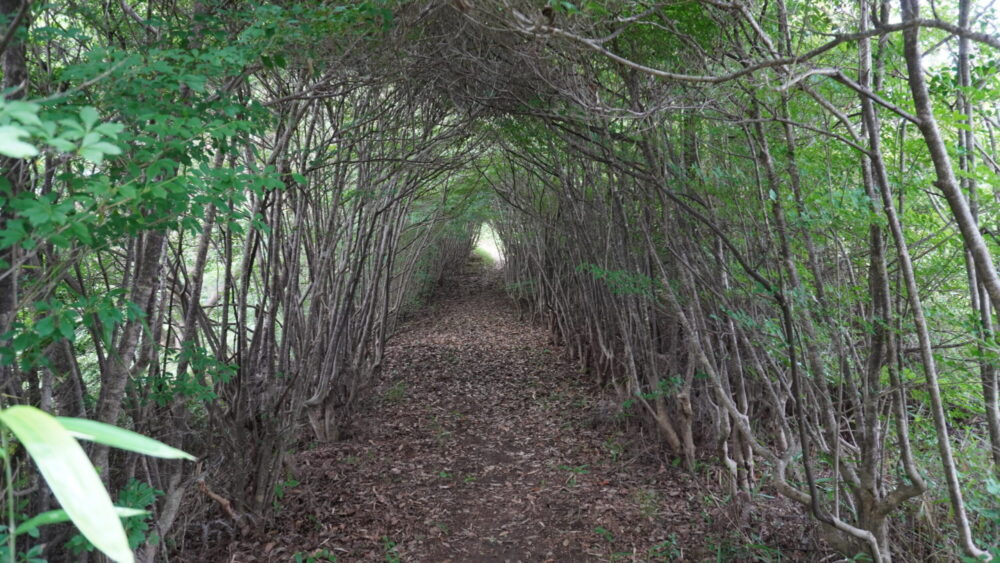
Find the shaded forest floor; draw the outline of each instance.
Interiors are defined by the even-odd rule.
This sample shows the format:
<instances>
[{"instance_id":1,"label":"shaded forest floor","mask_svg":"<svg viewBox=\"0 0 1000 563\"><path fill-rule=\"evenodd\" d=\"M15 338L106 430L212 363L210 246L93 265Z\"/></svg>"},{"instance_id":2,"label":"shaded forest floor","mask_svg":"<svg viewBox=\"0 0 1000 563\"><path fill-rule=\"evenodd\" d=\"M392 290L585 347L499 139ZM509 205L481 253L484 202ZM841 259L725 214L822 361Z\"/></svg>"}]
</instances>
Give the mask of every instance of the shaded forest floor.
<instances>
[{"instance_id":1,"label":"shaded forest floor","mask_svg":"<svg viewBox=\"0 0 1000 563\"><path fill-rule=\"evenodd\" d=\"M815 549L807 518L774 499L759 504L736 520L709 466L692 475L670 465L663 454L634 440L622 421L600 415L600 395L538 328L520 319L500 289L494 274L473 266L452 278L430 305L391 340L376 396L362 409L347 439L331 445L307 445L295 458L296 475L282 486L276 520L253 535L203 553L207 560L250 562L299 561L530 562L720 560L819 560L824 553Z\"/></svg>"}]
</instances>

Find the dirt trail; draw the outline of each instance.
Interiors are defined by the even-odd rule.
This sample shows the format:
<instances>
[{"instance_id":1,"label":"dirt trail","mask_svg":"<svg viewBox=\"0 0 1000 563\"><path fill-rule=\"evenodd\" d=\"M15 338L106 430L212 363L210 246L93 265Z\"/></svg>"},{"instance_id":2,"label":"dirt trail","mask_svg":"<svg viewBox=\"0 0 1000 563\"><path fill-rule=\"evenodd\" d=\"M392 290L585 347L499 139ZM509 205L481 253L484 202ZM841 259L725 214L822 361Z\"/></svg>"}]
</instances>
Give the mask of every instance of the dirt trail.
<instances>
[{"instance_id":1,"label":"dirt trail","mask_svg":"<svg viewBox=\"0 0 1000 563\"><path fill-rule=\"evenodd\" d=\"M721 518L705 505L706 489L698 480L627 444L619 424L594 415L596 398L586 381L561 355L542 330L516 318L512 305L486 276L472 269L453 280L429 309L408 324L391 341L377 399L362 411L348 440L305 450L296 456L297 476L283 488L280 511L272 529L228 545L226 558L231 561L324 561L409 561L433 562L654 561L716 559L727 538Z\"/></svg>"}]
</instances>

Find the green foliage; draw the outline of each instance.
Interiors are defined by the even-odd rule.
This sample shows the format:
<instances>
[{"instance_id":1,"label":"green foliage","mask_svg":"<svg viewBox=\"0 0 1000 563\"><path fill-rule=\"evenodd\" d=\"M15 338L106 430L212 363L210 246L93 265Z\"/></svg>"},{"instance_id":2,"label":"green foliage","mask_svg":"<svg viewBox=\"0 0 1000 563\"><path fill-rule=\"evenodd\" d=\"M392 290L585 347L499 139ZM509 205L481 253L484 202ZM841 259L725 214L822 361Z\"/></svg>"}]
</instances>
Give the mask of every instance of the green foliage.
<instances>
[{"instance_id":1,"label":"green foliage","mask_svg":"<svg viewBox=\"0 0 1000 563\"><path fill-rule=\"evenodd\" d=\"M8 541L8 536L5 525L0 532L0 542L4 542L0 547L0 559L14 563L47 563L47 560L42 557L44 546L40 544L32 546L26 551L20 551L11 556Z\"/></svg>"},{"instance_id":2,"label":"green foliage","mask_svg":"<svg viewBox=\"0 0 1000 563\"><path fill-rule=\"evenodd\" d=\"M287 478L276 483L274 489L274 497L275 499L272 504L272 507L277 511L281 509L281 502L285 497L287 490L296 487L302 483L292 476L288 476Z\"/></svg>"},{"instance_id":3,"label":"green foliage","mask_svg":"<svg viewBox=\"0 0 1000 563\"><path fill-rule=\"evenodd\" d=\"M109 497L88 459L72 435L63 428L56 419L32 407L16 406L0 411L0 421L15 434L35 461L43 477L52 490L53 494L82 533L104 552L114 559L121 561L132 561L132 555L124 531L120 524Z\"/></svg>"},{"instance_id":4,"label":"green foliage","mask_svg":"<svg viewBox=\"0 0 1000 563\"><path fill-rule=\"evenodd\" d=\"M122 506L145 511L154 505L159 497L163 495L164 491L156 489L144 482L132 478L119 494L118 504ZM149 537L150 523L148 518L130 518L123 521L123 523L130 547L134 550L147 540L151 540L154 544L158 539Z\"/></svg>"},{"instance_id":5,"label":"green foliage","mask_svg":"<svg viewBox=\"0 0 1000 563\"><path fill-rule=\"evenodd\" d=\"M641 514L646 518L654 518L660 513L660 497L656 490L652 489L636 489L633 493L633 499L638 506Z\"/></svg>"},{"instance_id":6,"label":"green foliage","mask_svg":"<svg viewBox=\"0 0 1000 563\"><path fill-rule=\"evenodd\" d=\"M204 22L204 46L197 51L171 45L171 37L185 41L190 29L163 27L164 41L139 53L107 46L85 50L78 58L52 70L52 79L78 84L101 77L101 88L85 95L77 92L38 101L0 101L0 154L17 158L43 157L65 190L42 193L24 190L14 193L9 184L0 183L0 205L14 214L0 226L0 250L13 247L31 251L49 245L59 250L108 248L149 229L180 228L196 233L209 205L220 211L221 221L238 234L249 225L263 226L246 208L247 199L284 186L273 166L254 171L243 165L220 167L209 164L216 151L235 156L270 125L270 113L258 103L242 103L230 93L209 87L220 77L238 74L272 48L280 26L295 27L281 10L248 8L229 14L248 25L238 42L230 42L223 21L211 19ZM142 308L129 304L116 294L99 294L65 301L51 300L34 303L35 315L22 315L0 342L0 364L20 363L22 370L44 365L43 349L56 340L75 340L75 326L91 326L108 341L118 323L141 314ZM85 5L66 14L69 27L42 27L36 33L50 41L74 40L87 32L84 23L94 16ZM191 382L180 381L165 393L204 397L204 392ZM203 366L194 361L194 369L229 371L227 366ZM115 122L102 120L101 115L115 115ZM308 14L302 6L294 11L300 16Z\"/></svg>"},{"instance_id":7,"label":"green foliage","mask_svg":"<svg viewBox=\"0 0 1000 563\"><path fill-rule=\"evenodd\" d=\"M681 558L682 552L679 547L676 534L671 533L666 540L650 547L647 553L648 557L651 561L673 561Z\"/></svg>"},{"instance_id":8,"label":"green foliage","mask_svg":"<svg viewBox=\"0 0 1000 563\"><path fill-rule=\"evenodd\" d=\"M576 487L578 484L578 477L588 474L589 472L586 465L573 466L567 465L559 465L558 469L569 472L570 474L566 481L566 484L571 487Z\"/></svg>"},{"instance_id":9,"label":"green foliage","mask_svg":"<svg viewBox=\"0 0 1000 563\"><path fill-rule=\"evenodd\" d=\"M721 563L735 560L767 562L779 562L786 559L780 550L767 545L758 538L746 538L739 534L731 533L724 535L720 538L709 538L708 545L714 561Z\"/></svg>"},{"instance_id":10,"label":"green foliage","mask_svg":"<svg viewBox=\"0 0 1000 563\"><path fill-rule=\"evenodd\" d=\"M402 563L402 559L398 552L396 542L392 541L388 536L382 536L382 544L385 554L385 559L386 563Z\"/></svg>"},{"instance_id":11,"label":"green foliage","mask_svg":"<svg viewBox=\"0 0 1000 563\"><path fill-rule=\"evenodd\" d=\"M6 222L0 230L0 250L16 246L31 251L44 242L62 250L78 244L94 244L97 214L104 212L109 202L101 201L99 194L107 188L100 174L74 177L75 193L61 199L53 192L41 195L30 192L13 193L9 181L0 182L0 204L13 212L13 217ZM5 125L7 132L19 127L16 137L26 141L19 141L25 154L14 157L25 158L39 154L34 145L42 145L57 158L65 159L68 165L82 169L88 164L100 165L107 156L121 155L121 150L115 143L124 127L120 124L99 122L98 110L89 106L82 107L71 113L55 110L42 112L39 104L27 102L0 102L0 123L16 119L20 125Z\"/></svg>"},{"instance_id":12,"label":"green foliage","mask_svg":"<svg viewBox=\"0 0 1000 563\"><path fill-rule=\"evenodd\" d=\"M71 520L89 542L116 561L132 561L133 557L128 538L118 516L135 516L146 512L132 508L115 508L91 463L75 438L79 438L159 457L193 459L190 455L150 439L126 430L93 421L53 417L33 407L20 405L0 410L0 421L6 428L2 431L6 447L6 429L14 434L37 465L41 474L63 509L39 515L15 528L14 534L8 536L9 554L14 552L14 535L21 533L37 534L37 528L42 525ZM13 511L9 455L5 446L6 484L9 510ZM126 499L142 501L149 499L149 491L134 485ZM8 530L14 527L12 511L8 516ZM132 525L135 532L145 531L141 525Z\"/></svg>"},{"instance_id":13,"label":"green foliage","mask_svg":"<svg viewBox=\"0 0 1000 563\"><path fill-rule=\"evenodd\" d=\"M84 419L64 417L56 417L57 422L70 433L74 438L86 440L155 457L171 459L183 459L194 460L193 456L155 440L134 432L96 421Z\"/></svg>"},{"instance_id":14,"label":"green foliage","mask_svg":"<svg viewBox=\"0 0 1000 563\"><path fill-rule=\"evenodd\" d=\"M172 361L187 361L190 368L182 373L159 373L140 378L147 386L149 393L148 397L159 406L166 406L179 397L196 402L209 402L215 400L217 396L214 390L218 384L226 384L237 374L237 367L233 364L222 361L203 347L189 344L178 350L167 350L163 354Z\"/></svg>"},{"instance_id":15,"label":"green foliage","mask_svg":"<svg viewBox=\"0 0 1000 563\"><path fill-rule=\"evenodd\" d=\"M679 376L675 375L659 379L656 388L647 392L636 392L636 397L646 400L654 400L660 398L667 398L676 394L683 384L683 379ZM622 411L627 412L636 406L637 399L629 399L622 402Z\"/></svg>"},{"instance_id":16,"label":"green foliage","mask_svg":"<svg viewBox=\"0 0 1000 563\"><path fill-rule=\"evenodd\" d=\"M130 547L133 551L148 540L155 543L159 540L155 535L151 538L148 534L150 527L150 514L149 509L164 492L156 489L145 483L132 478L118 494L118 505L124 508L116 508L120 516L133 516L122 520L122 524ZM65 546L70 553L77 555L92 551L95 547L85 536L78 534L69 539Z\"/></svg>"},{"instance_id":17,"label":"green foliage","mask_svg":"<svg viewBox=\"0 0 1000 563\"><path fill-rule=\"evenodd\" d=\"M626 449L625 445L620 442L613 437L609 437L604 443L604 447L608 452L613 463L616 463L621 460L623 454L625 453Z\"/></svg>"},{"instance_id":18,"label":"green foliage","mask_svg":"<svg viewBox=\"0 0 1000 563\"><path fill-rule=\"evenodd\" d=\"M610 543L614 543L614 535L608 530L602 526L594 527L594 532L607 542Z\"/></svg>"},{"instance_id":19,"label":"green foliage","mask_svg":"<svg viewBox=\"0 0 1000 563\"><path fill-rule=\"evenodd\" d=\"M592 274L593 278L604 282L614 295L637 295L651 298L655 296L656 292L663 289L662 283L658 280L637 272L632 272L620 270L607 270L595 264L584 263L577 266L576 271Z\"/></svg>"},{"instance_id":20,"label":"green foliage","mask_svg":"<svg viewBox=\"0 0 1000 563\"><path fill-rule=\"evenodd\" d=\"M335 563L337 559L336 555L326 548L323 548L307 554L300 552L296 552L293 556L293 561L296 563L320 563L324 562Z\"/></svg>"},{"instance_id":21,"label":"green foliage","mask_svg":"<svg viewBox=\"0 0 1000 563\"><path fill-rule=\"evenodd\" d=\"M387 390L384 395L384 400L390 404L397 404L403 401L405 397L407 389L407 384L403 381L398 381Z\"/></svg>"}]
</instances>

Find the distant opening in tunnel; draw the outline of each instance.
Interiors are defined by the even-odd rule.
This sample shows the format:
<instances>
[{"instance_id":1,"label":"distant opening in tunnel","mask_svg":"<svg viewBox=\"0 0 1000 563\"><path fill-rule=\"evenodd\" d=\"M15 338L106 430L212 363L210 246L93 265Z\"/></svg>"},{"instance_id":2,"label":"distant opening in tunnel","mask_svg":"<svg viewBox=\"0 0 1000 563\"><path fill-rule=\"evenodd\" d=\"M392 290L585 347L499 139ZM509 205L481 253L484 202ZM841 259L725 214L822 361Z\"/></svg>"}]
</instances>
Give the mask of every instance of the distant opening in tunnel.
<instances>
[{"instance_id":1,"label":"distant opening in tunnel","mask_svg":"<svg viewBox=\"0 0 1000 563\"><path fill-rule=\"evenodd\" d=\"M478 256L486 263L494 268L498 268L502 267L504 260L503 246L502 242L488 222L484 222L481 226L473 253Z\"/></svg>"}]
</instances>

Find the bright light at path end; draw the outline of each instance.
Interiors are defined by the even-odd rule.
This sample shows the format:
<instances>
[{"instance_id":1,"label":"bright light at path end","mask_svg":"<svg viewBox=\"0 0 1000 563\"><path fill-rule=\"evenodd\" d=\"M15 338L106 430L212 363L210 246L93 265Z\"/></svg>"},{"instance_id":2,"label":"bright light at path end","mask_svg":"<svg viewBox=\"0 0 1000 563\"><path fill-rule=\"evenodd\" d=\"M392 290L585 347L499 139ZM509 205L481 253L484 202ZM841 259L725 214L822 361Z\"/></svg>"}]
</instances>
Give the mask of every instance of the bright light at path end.
<instances>
[{"instance_id":1,"label":"bright light at path end","mask_svg":"<svg viewBox=\"0 0 1000 563\"><path fill-rule=\"evenodd\" d=\"M481 227L477 245L477 249L490 256L498 268L502 265L503 259L502 243L499 238L488 223L483 223Z\"/></svg>"}]
</instances>

